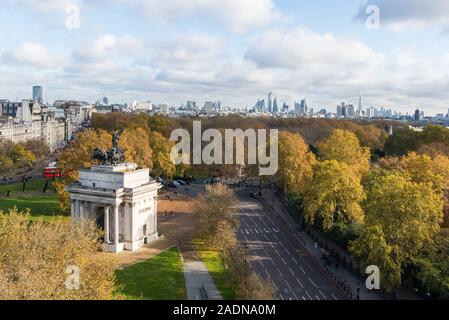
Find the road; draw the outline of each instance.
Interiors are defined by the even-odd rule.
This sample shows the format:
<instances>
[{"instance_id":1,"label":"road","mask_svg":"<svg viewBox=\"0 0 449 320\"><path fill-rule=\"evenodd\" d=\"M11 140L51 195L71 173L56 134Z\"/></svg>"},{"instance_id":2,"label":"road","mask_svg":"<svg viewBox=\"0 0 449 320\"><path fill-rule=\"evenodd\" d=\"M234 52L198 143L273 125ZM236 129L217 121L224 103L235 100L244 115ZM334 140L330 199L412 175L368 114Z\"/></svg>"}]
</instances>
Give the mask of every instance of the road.
<instances>
[{"instance_id":1,"label":"road","mask_svg":"<svg viewBox=\"0 0 449 320\"><path fill-rule=\"evenodd\" d=\"M238 214L242 220L238 234L239 243L247 245L247 254L252 268L258 275L267 280L271 281L277 292L277 298L283 300L339 300L344 298L341 292L321 270L318 261L313 260L296 240L283 220L257 201L241 195Z\"/></svg>"}]
</instances>

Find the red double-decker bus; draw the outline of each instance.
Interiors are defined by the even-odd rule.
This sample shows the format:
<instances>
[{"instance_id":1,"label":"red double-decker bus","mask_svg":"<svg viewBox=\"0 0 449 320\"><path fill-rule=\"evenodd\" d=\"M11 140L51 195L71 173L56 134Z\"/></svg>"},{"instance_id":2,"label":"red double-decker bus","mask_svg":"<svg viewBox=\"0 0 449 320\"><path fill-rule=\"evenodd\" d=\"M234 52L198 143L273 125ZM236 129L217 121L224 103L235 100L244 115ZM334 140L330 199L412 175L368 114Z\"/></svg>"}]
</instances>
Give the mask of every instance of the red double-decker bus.
<instances>
[{"instance_id":1,"label":"red double-decker bus","mask_svg":"<svg viewBox=\"0 0 449 320\"><path fill-rule=\"evenodd\" d=\"M61 173L60 169L58 168L56 164L50 164L49 166L44 169L43 175L45 179L58 178L62 176Z\"/></svg>"}]
</instances>

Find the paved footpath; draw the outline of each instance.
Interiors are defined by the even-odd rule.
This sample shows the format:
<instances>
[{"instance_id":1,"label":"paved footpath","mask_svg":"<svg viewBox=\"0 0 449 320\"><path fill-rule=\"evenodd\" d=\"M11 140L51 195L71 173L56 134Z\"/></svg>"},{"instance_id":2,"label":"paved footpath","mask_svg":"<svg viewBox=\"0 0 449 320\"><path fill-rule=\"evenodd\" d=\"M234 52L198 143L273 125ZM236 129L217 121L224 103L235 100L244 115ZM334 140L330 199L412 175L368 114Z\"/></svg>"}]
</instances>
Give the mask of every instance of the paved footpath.
<instances>
[{"instance_id":1,"label":"paved footpath","mask_svg":"<svg viewBox=\"0 0 449 320\"><path fill-rule=\"evenodd\" d=\"M184 271L186 287L187 295L187 300L224 300L215 285L209 273L205 264L201 261L184 261Z\"/></svg>"}]
</instances>

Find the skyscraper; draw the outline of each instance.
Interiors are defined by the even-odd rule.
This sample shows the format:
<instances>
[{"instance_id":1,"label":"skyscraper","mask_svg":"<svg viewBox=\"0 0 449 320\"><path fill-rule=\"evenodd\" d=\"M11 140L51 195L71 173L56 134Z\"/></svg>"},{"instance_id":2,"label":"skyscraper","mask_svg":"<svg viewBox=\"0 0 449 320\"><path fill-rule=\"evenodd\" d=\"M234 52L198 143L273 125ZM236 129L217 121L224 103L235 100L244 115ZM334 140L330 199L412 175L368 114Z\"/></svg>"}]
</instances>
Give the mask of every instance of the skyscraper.
<instances>
[{"instance_id":1,"label":"skyscraper","mask_svg":"<svg viewBox=\"0 0 449 320\"><path fill-rule=\"evenodd\" d=\"M421 114L419 109L418 108L415 112L415 121L420 121L421 117Z\"/></svg>"},{"instance_id":2,"label":"skyscraper","mask_svg":"<svg viewBox=\"0 0 449 320\"><path fill-rule=\"evenodd\" d=\"M363 109L363 94L361 91L359 98L358 110L360 113Z\"/></svg>"},{"instance_id":3,"label":"skyscraper","mask_svg":"<svg viewBox=\"0 0 449 320\"><path fill-rule=\"evenodd\" d=\"M307 103L305 99L303 99L302 101L301 99L300 113L304 114L305 116L308 112L308 108Z\"/></svg>"},{"instance_id":4,"label":"skyscraper","mask_svg":"<svg viewBox=\"0 0 449 320\"><path fill-rule=\"evenodd\" d=\"M40 86L33 86L32 91L33 101L37 102L41 104L43 104L43 88Z\"/></svg>"},{"instance_id":5,"label":"skyscraper","mask_svg":"<svg viewBox=\"0 0 449 320\"><path fill-rule=\"evenodd\" d=\"M273 104L272 113L278 113L279 111L277 100L277 99L275 96Z\"/></svg>"},{"instance_id":6,"label":"skyscraper","mask_svg":"<svg viewBox=\"0 0 449 320\"><path fill-rule=\"evenodd\" d=\"M270 113L272 113L273 112L272 107L273 107L272 104L272 93L271 91L268 95L267 107L267 111Z\"/></svg>"}]
</instances>

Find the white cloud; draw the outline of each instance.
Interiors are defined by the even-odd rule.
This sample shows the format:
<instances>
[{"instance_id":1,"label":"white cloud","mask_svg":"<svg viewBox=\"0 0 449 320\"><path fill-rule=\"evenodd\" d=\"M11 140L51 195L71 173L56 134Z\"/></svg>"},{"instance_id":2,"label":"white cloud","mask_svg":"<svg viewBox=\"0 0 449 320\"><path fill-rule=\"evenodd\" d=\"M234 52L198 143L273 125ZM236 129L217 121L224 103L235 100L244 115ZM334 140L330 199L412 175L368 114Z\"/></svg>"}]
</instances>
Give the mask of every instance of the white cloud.
<instances>
[{"instance_id":1,"label":"white cloud","mask_svg":"<svg viewBox=\"0 0 449 320\"><path fill-rule=\"evenodd\" d=\"M63 59L55 54L49 52L47 48L40 44L31 42L27 42L19 45L20 46L12 51L5 51L1 56L0 62L4 64L15 65L29 66L43 68L51 68L61 66Z\"/></svg>"},{"instance_id":2,"label":"white cloud","mask_svg":"<svg viewBox=\"0 0 449 320\"><path fill-rule=\"evenodd\" d=\"M303 77L316 77L331 78L341 80L347 78L354 79L354 77L358 79L368 76L376 71L383 61L383 55L375 52L364 44L358 41L341 37L336 37L329 33L322 35L303 28L299 28L291 30L270 30L256 38L244 56L263 68L280 68L285 69L292 73L298 72Z\"/></svg>"},{"instance_id":3,"label":"white cloud","mask_svg":"<svg viewBox=\"0 0 449 320\"><path fill-rule=\"evenodd\" d=\"M449 27L449 1L445 0L429 0L425 1L421 0L370 0L360 7L356 19L364 21L366 18L365 9L367 5L375 5L379 7L380 11L380 19L381 27L385 25L397 31L404 31L411 28L418 29L435 26L445 29Z\"/></svg>"},{"instance_id":4,"label":"white cloud","mask_svg":"<svg viewBox=\"0 0 449 320\"><path fill-rule=\"evenodd\" d=\"M175 19L184 18L214 21L214 23L219 22L229 27L236 32L242 32L250 28L256 28L265 26L277 20L282 16L280 11L276 10L273 0L176 0L113 0L117 3L122 4L131 4L138 8L140 12L144 12L152 18L164 22L170 23ZM96 0L100 2L105 0Z\"/></svg>"},{"instance_id":5,"label":"white cloud","mask_svg":"<svg viewBox=\"0 0 449 320\"><path fill-rule=\"evenodd\" d=\"M1 5L8 6L15 6L19 5L25 8L36 10L42 13L49 13L53 11L61 11L65 12L67 8L73 5L82 6L85 0L25 0L2 0Z\"/></svg>"}]
</instances>

